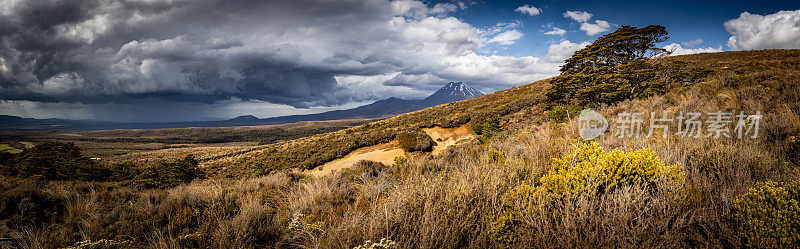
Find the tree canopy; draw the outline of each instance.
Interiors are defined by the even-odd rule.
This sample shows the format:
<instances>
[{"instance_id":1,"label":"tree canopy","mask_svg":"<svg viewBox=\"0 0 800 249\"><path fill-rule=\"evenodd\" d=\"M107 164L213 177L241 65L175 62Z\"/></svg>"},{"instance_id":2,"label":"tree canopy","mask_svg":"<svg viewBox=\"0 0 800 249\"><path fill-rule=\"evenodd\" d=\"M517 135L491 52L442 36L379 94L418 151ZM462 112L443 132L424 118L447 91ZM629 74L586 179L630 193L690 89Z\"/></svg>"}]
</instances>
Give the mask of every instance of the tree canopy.
<instances>
[{"instance_id":1,"label":"tree canopy","mask_svg":"<svg viewBox=\"0 0 800 249\"><path fill-rule=\"evenodd\" d=\"M663 88L661 84L653 81L655 77L654 66L647 63L647 59L667 51L664 49L655 47L656 43L668 40L666 28L658 25L651 25L643 28L638 28L630 26L622 26L615 31L599 38L590 45L574 53L560 69L561 74L551 81L552 86L546 94L551 103L586 106L604 103L608 104L635 97L652 91L654 87Z\"/></svg>"}]
</instances>

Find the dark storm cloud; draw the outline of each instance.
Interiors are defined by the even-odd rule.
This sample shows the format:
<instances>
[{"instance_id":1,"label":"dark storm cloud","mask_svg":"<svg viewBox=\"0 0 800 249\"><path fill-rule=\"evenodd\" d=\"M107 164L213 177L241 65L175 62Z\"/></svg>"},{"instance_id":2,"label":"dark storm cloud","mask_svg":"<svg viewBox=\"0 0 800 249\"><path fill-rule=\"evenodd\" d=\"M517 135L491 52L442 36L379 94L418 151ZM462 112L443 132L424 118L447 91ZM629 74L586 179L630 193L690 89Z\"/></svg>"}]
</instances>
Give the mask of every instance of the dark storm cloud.
<instances>
[{"instance_id":1,"label":"dark storm cloud","mask_svg":"<svg viewBox=\"0 0 800 249\"><path fill-rule=\"evenodd\" d=\"M12 113L23 113L26 108L54 108L49 103L80 103L75 107L93 109L110 119L115 111L98 110L142 110L138 108L119 107L158 102L160 106L198 110L205 106L209 109L236 102L279 104L300 108L343 105L391 97L420 98L449 81L463 81L485 92L546 77L557 72L559 63L528 57L483 55L478 52L493 41L493 37L516 28L512 26L484 30L447 15L467 5L442 3L431 6L416 0L287 0L283 1L241 0L5 0L0 3L0 101L0 110L19 110ZM504 44L513 43L515 39L504 39ZM204 115L214 116L213 109Z\"/></svg>"},{"instance_id":2,"label":"dark storm cloud","mask_svg":"<svg viewBox=\"0 0 800 249\"><path fill-rule=\"evenodd\" d=\"M353 60L343 55L326 58L319 63L309 63L301 58L304 48L291 44L258 44L257 39L281 38L293 29L306 27L345 28L353 23L366 21L384 13L361 1L90 1L83 0L63 1L34 1L11 2L0 18L0 55L2 66L0 73L0 98L11 100L92 102L119 101L156 96L180 100L212 102L233 97L262 100L299 106L340 104L343 99L333 96L335 74L364 74L383 70L361 65L351 68L337 68L337 64ZM254 32L267 32L260 37L253 37ZM247 44L237 39L256 39ZM372 63L369 58L364 58L364 64Z\"/></svg>"}]
</instances>

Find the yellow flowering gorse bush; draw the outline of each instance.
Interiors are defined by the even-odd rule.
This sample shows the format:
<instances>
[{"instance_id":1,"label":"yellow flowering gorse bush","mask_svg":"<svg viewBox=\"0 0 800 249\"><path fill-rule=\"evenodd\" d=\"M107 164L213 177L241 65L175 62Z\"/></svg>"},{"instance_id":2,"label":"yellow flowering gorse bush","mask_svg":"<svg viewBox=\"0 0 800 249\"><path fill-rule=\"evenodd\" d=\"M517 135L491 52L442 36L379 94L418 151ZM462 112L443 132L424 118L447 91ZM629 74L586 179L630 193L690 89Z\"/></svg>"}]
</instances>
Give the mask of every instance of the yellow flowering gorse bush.
<instances>
[{"instance_id":1,"label":"yellow flowering gorse bush","mask_svg":"<svg viewBox=\"0 0 800 249\"><path fill-rule=\"evenodd\" d=\"M733 204L734 218L738 225L741 243L747 247L756 248L797 248L800 244L800 180L788 183L768 182L758 183L746 193L735 199Z\"/></svg>"},{"instance_id":2,"label":"yellow flowering gorse bush","mask_svg":"<svg viewBox=\"0 0 800 249\"><path fill-rule=\"evenodd\" d=\"M541 186L538 194L548 194L557 197L585 194L593 195L602 194L619 186L638 184L644 184L651 188L656 186L657 181L667 181L670 187L679 187L683 181L683 174L678 165L666 166L664 162L658 159L649 148L633 151L624 152L617 149L607 152L596 142L591 143L579 145L573 152L560 158L554 158L552 167L547 175L540 179Z\"/></svg>"},{"instance_id":3,"label":"yellow flowering gorse bush","mask_svg":"<svg viewBox=\"0 0 800 249\"><path fill-rule=\"evenodd\" d=\"M684 175L679 166L675 165L668 166L656 157L649 148L633 151L624 152L617 149L607 152L596 142L584 144L579 144L574 151L559 158L554 158L552 166L548 173L539 179L539 185L533 186L524 183L505 194L502 212L494 224L492 232L496 239L505 242L513 242L515 227L520 226L519 216L526 210L536 207L542 207L551 212L558 215L560 203L582 195L596 196L612 192L619 187L626 186L643 185L652 190L660 188L668 188L662 190L677 190L683 185Z\"/></svg>"}]
</instances>

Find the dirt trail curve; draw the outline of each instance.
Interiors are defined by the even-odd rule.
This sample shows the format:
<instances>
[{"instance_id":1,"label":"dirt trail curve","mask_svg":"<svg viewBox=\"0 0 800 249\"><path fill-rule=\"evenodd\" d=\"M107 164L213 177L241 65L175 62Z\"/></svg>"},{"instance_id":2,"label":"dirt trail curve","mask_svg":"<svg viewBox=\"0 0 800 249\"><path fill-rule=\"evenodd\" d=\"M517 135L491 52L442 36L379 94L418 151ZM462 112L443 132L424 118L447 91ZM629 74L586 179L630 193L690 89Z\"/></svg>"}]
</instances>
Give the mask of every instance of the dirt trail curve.
<instances>
[{"instance_id":1,"label":"dirt trail curve","mask_svg":"<svg viewBox=\"0 0 800 249\"><path fill-rule=\"evenodd\" d=\"M471 130L471 126L469 123L462 126L454 128L443 128L438 126L430 128L423 128L423 131L427 134L436 142L436 146L434 148L432 152L433 155L437 155L442 153L448 146L456 145L460 143L477 137L475 133Z\"/></svg>"},{"instance_id":2,"label":"dirt trail curve","mask_svg":"<svg viewBox=\"0 0 800 249\"><path fill-rule=\"evenodd\" d=\"M396 140L395 141L362 148L351 152L341 158L326 163L313 169L304 171L307 175L318 177L328 175L337 170L345 169L351 167L360 160L369 160L382 163L386 165L390 165L394 163L394 158L398 156L405 156L405 151L401 148ZM432 127L434 128L424 128L423 131L431 137L436 143L431 154L436 155L440 154L449 146L456 145L462 142L475 138L476 134L470 129L471 125L467 124L460 127L452 128Z\"/></svg>"},{"instance_id":3,"label":"dirt trail curve","mask_svg":"<svg viewBox=\"0 0 800 249\"><path fill-rule=\"evenodd\" d=\"M380 144L359 149L351 152L343 157L326 163L311 170L307 170L304 172L311 176L319 177L327 175L335 171L351 167L360 160L369 160L382 163L385 165L392 165L395 157L405 155L404 149L400 148L397 141L392 141L392 142Z\"/></svg>"}]
</instances>

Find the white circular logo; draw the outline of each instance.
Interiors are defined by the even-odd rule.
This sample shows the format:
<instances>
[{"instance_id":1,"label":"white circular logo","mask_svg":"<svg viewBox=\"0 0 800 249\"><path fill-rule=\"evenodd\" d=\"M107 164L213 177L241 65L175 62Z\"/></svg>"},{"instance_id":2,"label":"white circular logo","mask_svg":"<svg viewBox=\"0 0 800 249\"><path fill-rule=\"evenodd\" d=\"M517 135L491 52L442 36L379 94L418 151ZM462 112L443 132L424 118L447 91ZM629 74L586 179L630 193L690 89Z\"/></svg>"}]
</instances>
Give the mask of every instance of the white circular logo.
<instances>
[{"instance_id":1,"label":"white circular logo","mask_svg":"<svg viewBox=\"0 0 800 249\"><path fill-rule=\"evenodd\" d=\"M583 109L578 117L579 127L579 133L582 138L586 140L591 140L605 133L608 127L608 123L606 119L599 113L593 110L589 109Z\"/></svg>"}]
</instances>

